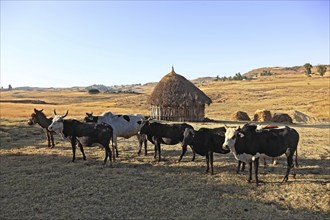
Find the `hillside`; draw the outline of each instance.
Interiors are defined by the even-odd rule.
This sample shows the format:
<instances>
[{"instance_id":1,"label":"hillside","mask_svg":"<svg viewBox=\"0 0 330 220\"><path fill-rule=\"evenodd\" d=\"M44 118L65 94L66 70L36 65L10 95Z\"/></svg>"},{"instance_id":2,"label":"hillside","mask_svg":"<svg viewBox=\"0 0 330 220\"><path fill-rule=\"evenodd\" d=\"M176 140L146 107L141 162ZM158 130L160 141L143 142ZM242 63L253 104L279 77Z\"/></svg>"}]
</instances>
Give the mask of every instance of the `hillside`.
<instances>
[{"instance_id":1,"label":"hillside","mask_svg":"<svg viewBox=\"0 0 330 220\"><path fill-rule=\"evenodd\" d=\"M305 68L302 66L295 66L291 67L267 67L259 68L255 69L243 74L245 76L250 78L253 77L260 76L260 74L266 71L271 73L273 75L284 75L301 74L305 74ZM318 67L314 66L313 65L312 72L314 75L318 75L317 68ZM330 65L326 65L327 69L327 71L325 75L330 75Z\"/></svg>"}]
</instances>

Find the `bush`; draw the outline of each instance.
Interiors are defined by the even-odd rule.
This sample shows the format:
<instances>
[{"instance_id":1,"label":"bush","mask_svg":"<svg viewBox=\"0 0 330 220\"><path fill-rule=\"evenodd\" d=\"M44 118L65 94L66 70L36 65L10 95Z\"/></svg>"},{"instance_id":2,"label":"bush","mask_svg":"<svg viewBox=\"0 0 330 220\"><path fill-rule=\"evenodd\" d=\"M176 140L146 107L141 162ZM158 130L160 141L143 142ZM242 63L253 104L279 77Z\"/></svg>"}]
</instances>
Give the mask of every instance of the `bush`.
<instances>
[{"instance_id":1,"label":"bush","mask_svg":"<svg viewBox=\"0 0 330 220\"><path fill-rule=\"evenodd\" d=\"M97 94L101 92L97 89L89 89L88 92L90 94Z\"/></svg>"}]
</instances>

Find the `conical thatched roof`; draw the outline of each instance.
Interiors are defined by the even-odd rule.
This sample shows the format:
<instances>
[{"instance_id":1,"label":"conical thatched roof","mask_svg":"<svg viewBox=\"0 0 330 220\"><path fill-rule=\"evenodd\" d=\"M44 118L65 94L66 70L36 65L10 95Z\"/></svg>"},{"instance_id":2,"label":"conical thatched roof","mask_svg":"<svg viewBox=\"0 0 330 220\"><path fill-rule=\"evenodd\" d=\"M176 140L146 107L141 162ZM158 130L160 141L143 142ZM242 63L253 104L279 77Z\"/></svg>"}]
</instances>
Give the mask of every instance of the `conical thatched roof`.
<instances>
[{"instance_id":1,"label":"conical thatched roof","mask_svg":"<svg viewBox=\"0 0 330 220\"><path fill-rule=\"evenodd\" d=\"M172 71L166 75L159 81L151 95L148 102L152 105L161 106L170 106L174 107L174 106L178 107L183 106L192 106L204 104L209 104L213 101L203 92L192 83L184 77L176 73L175 72L172 66Z\"/></svg>"}]
</instances>

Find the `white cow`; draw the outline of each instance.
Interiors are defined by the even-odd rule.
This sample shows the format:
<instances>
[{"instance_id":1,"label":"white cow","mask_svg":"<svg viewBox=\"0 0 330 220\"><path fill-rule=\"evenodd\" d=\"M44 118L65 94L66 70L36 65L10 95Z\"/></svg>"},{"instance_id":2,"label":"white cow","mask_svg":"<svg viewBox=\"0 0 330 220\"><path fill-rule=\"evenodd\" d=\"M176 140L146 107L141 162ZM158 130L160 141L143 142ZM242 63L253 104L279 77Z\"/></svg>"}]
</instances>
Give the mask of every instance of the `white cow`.
<instances>
[{"instance_id":1,"label":"white cow","mask_svg":"<svg viewBox=\"0 0 330 220\"><path fill-rule=\"evenodd\" d=\"M140 129L141 124L140 122L145 118L142 114L119 115L114 114L111 112L104 112L99 116L95 116L91 113L86 113L85 121L88 122L105 123L110 125L113 129L113 137L112 142L113 152L117 152L112 154L114 160L118 156L117 141L117 137L129 138L133 136L136 136L139 142L139 149L138 154L142 153L141 152L143 142L144 143L145 151L145 155L147 155L147 141L146 136L138 133Z\"/></svg>"}]
</instances>

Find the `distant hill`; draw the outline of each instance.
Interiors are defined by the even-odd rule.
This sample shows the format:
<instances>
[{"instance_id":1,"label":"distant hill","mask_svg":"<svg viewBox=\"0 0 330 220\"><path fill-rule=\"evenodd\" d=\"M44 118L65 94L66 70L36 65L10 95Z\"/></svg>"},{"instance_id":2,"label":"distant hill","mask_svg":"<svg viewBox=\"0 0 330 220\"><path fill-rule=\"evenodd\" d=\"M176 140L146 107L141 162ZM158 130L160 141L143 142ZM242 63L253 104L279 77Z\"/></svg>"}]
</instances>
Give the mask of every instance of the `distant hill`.
<instances>
[{"instance_id":1,"label":"distant hill","mask_svg":"<svg viewBox=\"0 0 330 220\"><path fill-rule=\"evenodd\" d=\"M201 77L191 80L191 82L196 84L203 83L211 81L213 81L217 78L215 77Z\"/></svg>"},{"instance_id":2,"label":"distant hill","mask_svg":"<svg viewBox=\"0 0 330 220\"><path fill-rule=\"evenodd\" d=\"M291 67L268 67L258 68L250 71L242 75L250 78L253 77L257 77L261 75L263 73L269 72L273 75L279 75L298 74L305 74L305 68L302 66L295 66ZM318 74L316 65L312 69L312 73L314 74ZM327 75L330 73L330 65L325 65L327 68L326 76Z\"/></svg>"},{"instance_id":3,"label":"distant hill","mask_svg":"<svg viewBox=\"0 0 330 220\"><path fill-rule=\"evenodd\" d=\"M31 87L27 86L17 87L13 88L16 90L37 90L60 89L68 89L85 90L87 91L91 89L96 89L103 93L140 93L144 91L144 87L153 87L159 82L150 82L143 85L139 84L123 85L118 85L108 86L100 84L96 84L89 86L85 87L79 86L74 86L70 88L57 88L51 87L47 88L39 87ZM301 74L305 74L305 68L302 66L295 66L291 67L266 67L254 69L242 75L249 78L258 77L262 75L262 74L269 73L272 75L284 75ZM213 81L217 78L215 77L207 76L205 77L200 77L195 79L189 80L195 84L202 84ZM318 75L317 68L316 64L312 69L312 74ZM325 75L328 76L330 75L330 65L325 65L327 68ZM1 88L0 91L4 91L8 89Z\"/></svg>"}]
</instances>

